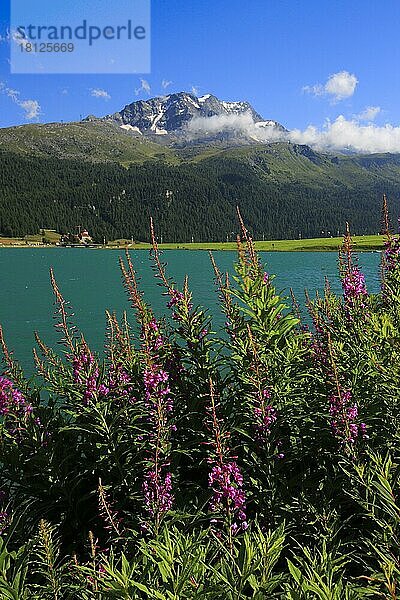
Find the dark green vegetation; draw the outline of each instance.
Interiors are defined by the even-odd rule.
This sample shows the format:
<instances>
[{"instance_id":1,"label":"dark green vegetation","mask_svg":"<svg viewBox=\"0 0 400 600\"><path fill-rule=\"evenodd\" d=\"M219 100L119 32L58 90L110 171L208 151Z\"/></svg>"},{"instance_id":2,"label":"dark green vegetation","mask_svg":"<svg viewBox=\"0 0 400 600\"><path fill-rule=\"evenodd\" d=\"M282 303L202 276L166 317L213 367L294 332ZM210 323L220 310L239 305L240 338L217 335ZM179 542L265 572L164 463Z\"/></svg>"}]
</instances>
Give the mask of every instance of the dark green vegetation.
<instances>
[{"instance_id":1,"label":"dark green vegetation","mask_svg":"<svg viewBox=\"0 0 400 600\"><path fill-rule=\"evenodd\" d=\"M235 228L235 207L239 204L255 239L291 239L336 235L347 219L356 234L377 234L380 229L378 205L383 191L395 200L400 194L400 155L332 156L313 152L309 147L282 143L225 148L222 143L209 145L166 146L129 133L107 123L85 123L33 125L0 130L0 236L14 237L37 233L42 227L66 233L80 225L86 226L97 241L134 237L137 241L148 241L147 226L149 215L156 216L159 241L178 242L233 241Z\"/></svg>"},{"instance_id":2,"label":"dark green vegetation","mask_svg":"<svg viewBox=\"0 0 400 600\"><path fill-rule=\"evenodd\" d=\"M243 226L233 284L215 268L215 277L226 323L223 336L215 333L209 315L197 307L186 282L181 288L169 279L153 238L152 264L170 310L169 319L156 319L151 307L144 301L129 254L120 263L125 288L132 303L134 326L108 313L105 359L96 356L72 324L72 314L51 272L61 350L52 350L37 335L36 362L38 379L27 381L0 334L5 369L0 381L0 595L3 600L161 600L202 599L357 600L363 598L398 600L400 573L400 392L400 235L385 234L380 293L371 296L352 250L350 234L346 233L339 262L343 296L332 293L328 281L323 295L307 302L313 326L302 324L295 299L292 305L277 293L272 276L266 273Z\"/></svg>"}]
</instances>

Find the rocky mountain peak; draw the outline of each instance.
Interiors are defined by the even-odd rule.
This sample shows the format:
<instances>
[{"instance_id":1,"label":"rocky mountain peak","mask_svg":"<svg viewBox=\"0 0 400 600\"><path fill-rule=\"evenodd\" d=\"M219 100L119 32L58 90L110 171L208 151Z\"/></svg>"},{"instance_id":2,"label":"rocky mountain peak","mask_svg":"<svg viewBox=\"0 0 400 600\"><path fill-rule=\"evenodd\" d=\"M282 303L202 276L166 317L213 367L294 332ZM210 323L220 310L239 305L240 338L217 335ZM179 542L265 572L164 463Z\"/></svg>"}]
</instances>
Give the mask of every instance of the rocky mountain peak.
<instances>
[{"instance_id":1,"label":"rocky mountain peak","mask_svg":"<svg viewBox=\"0 0 400 600\"><path fill-rule=\"evenodd\" d=\"M138 100L127 105L119 112L106 116L103 120L112 121L124 129L143 134L163 135L185 133L192 119L206 119L212 117L235 115L247 115L253 123L262 126L276 127L280 130L285 130L282 126L274 121L265 121L247 101L223 101L211 94L206 94L199 97L191 93L185 92L180 92L156 97L146 100Z\"/></svg>"}]
</instances>

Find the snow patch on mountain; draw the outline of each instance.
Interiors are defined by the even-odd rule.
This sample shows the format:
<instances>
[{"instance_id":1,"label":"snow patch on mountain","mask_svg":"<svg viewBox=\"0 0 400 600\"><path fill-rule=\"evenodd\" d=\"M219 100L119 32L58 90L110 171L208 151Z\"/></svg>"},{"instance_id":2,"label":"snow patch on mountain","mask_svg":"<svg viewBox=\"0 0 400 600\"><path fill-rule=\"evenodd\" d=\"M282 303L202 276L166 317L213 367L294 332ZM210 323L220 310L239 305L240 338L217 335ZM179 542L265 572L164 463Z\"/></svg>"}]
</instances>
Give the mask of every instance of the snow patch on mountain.
<instances>
[{"instance_id":1,"label":"snow patch on mountain","mask_svg":"<svg viewBox=\"0 0 400 600\"><path fill-rule=\"evenodd\" d=\"M139 135L143 135L138 127L135 127L129 124L123 124L119 126L121 128L128 131L132 131L141 134Z\"/></svg>"}]
</instances>

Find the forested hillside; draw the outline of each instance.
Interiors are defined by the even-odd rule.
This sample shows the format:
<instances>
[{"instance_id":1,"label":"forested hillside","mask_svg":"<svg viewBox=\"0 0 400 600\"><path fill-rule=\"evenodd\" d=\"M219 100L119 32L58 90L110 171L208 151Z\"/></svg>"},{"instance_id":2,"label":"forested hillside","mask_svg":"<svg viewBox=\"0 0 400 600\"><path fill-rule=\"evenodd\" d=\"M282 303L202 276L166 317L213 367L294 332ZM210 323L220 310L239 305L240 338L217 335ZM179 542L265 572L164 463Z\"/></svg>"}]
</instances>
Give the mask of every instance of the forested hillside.
<instances>
[{"instance_id":1,"label":"forested hillside","mask_svg":"<svg viewBox=\"0 0 400 600\"><path fill-rule=\"evenodd\" d=\"M200 241L224 241L232 238L236 227L235 207L239 203L245 220L256 239L314 237L341 232L345 221L349 221L356 234L376 233L380 230L379 211L381 195L386 191L394 206L400 195L400 155L343 156L337 157L315 153L308 147L284 143L236 148L206 147L165 148L152 144L149 151L143 142L136 151L137 141L128 149L110 138L107 149L97 150L96 161L83 151L88 139L70 142L64 132L64 148L68 146L68 157L53 156L48 145L46 153L39 152L43 139L35 145L32 134L27 138L32 146L28 148L19 140L0 144L0 236L20 236L46 228L64 232L74 230L79 225L87 227L96 240L125 237L143 241L148 239L148 221L151 214L155 218L158 234L166 242ZM117 146L119 150L118 158L111 159ZM51 144L61 148L53 136ZM82 153L76 153L77 144Z\"/></svg>"}]
</instances>

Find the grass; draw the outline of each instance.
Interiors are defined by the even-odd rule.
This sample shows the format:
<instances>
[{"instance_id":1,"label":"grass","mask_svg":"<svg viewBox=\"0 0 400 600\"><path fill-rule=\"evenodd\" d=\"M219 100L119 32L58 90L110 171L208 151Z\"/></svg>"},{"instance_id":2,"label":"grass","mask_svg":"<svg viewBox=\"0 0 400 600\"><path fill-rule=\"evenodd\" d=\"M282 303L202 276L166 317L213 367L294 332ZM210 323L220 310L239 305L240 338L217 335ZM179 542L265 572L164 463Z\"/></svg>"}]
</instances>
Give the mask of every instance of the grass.
<instances>
[{"instance_id":1,"label":"grass","mask_svg":"<svg viewBox=\"0 0 400 600\"><path fill-rule=\"evenodd\" d=\"M295 240L286 240L262 241L256 242L256 249L260 251L337 251L342 242L342 237L336 237L334 238L322 238ZM172 249L195 250L236 250L236 242L208 242L206 243L193 243L163 244L159 247L166 250ZM354 250L363 251L382 250L383 242L383 237L379 235L370 235L366 236L353 236ZM134 244L134 249L149 249L151 245L142 243Z\"/></svg>"},{"instance_id":2,"label":"grass","mask_svg":"<svg viewBox=\"0 0 400 600\"><path fill-rule=\"evenodd\" d=\"M342 242L342 237L336 237L334 238L321 238L294 240L259 241L255 243L257 251L297 251L337 251ZM231 251L236 250L236 242L205 242L203 243L172 243L160 244L160 248L164 250L212 250ZM359 251L366 251L381 250L383 246L383 237L379 235L370 235L366 236L353 236L354 250ZM29 235L24 238L4 238L0 237L0 246L26 246L30 244L41 245L42 235ZM142 250L147 250L151 248L150 244L141 242L132 244L130 239L118 239L108 243L106 248L113 249L119 249L127 246L133 249ZM59 240L59 234L45 230L45 237L54 243Z\"/></svg>"},{"instance_id":3,"label":"grass","mask_svg":"<svg viewBox=\"0 0 400 600\"><path fill-rule=\"evenodd\" d=\"M0 235L0 246L23 246L21 247L30 246L43 246L43 239L45 239L46 243L45 245L58 243L60 239L60 234L52 230L43 229L43 233L33 234L29 234L23 237L18 238L2 237Z\"/></svg>"},{"instance_id":4,"label":"grass","mask_svg":"<svg viewBox=\"0 0 400 600\"><path fill-rule=\"evenodd\" d=\"M127 167L131 164L142 164L149 160L159 160L167 164L180 164L180 160L171 149L138 136L133 135L109 123L85 122L31 124L21 127L4 128L0 130L0 150L21 154L45 157L49 156L64 159L79 159L92 162L115 162Z\"/></svg>"}]
</instances>

